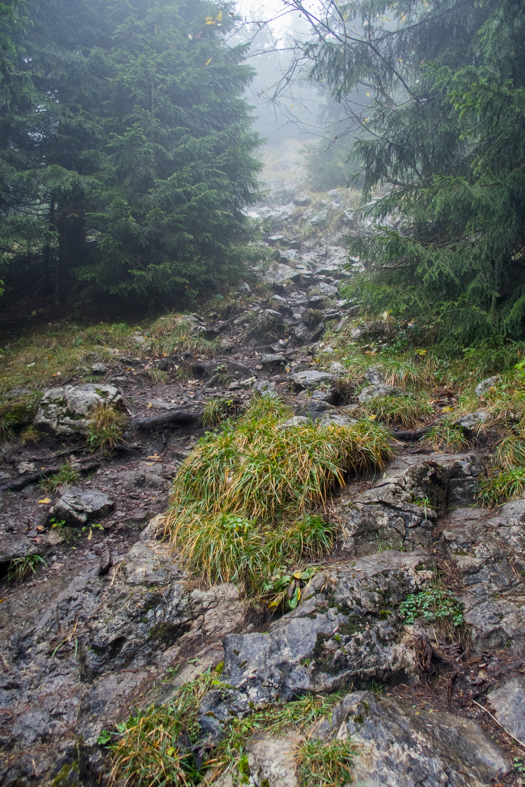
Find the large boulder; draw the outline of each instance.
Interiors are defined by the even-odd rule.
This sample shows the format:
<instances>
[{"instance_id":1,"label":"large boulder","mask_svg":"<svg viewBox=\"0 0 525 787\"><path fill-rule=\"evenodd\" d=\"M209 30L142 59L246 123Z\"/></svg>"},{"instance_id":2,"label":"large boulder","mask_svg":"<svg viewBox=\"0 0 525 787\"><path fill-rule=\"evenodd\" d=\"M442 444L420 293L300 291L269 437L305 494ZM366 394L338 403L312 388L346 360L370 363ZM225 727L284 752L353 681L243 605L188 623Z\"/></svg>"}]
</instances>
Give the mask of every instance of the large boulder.
<instances>
[{"instance_id":1,"label":"large boulder","mask_svg":"<svg viewBox=\"0 0 525 787\"><path fill-rule=\"evenodd\" d=\"M122 398L118 390L115 386L104 384L88 384L80 386L66 386L45 391L37 412L34 423L41 428L59 435L87 434L92 418L93 411L101 405L110 405L119 408L123 407Z\"/></svg>"},{"instance_id":2,"label":"large boulder","mask_svg":"<svg viewBox=\"0 0 525 787\"><path fill-rule=\"evenodd\" d=\"M201 708L200 725L212 739L220 735L223 723L233 713L245 713L256 707L280 700L286 702L306 692L332 691L356 680L397 677L415 674L416 667L412 650L406 642L405 625L397 610L404 599L428 582L432 574L427 568L431 563L428 553L421 551L406 553L387 551L338 566L314 577L297 608L272 624L266 633L229 634L225 639L224 677L229 691L212 691L204 698Z\"/></svg>"},{"instance_id":3,"label":"large boulder","mask_svg":"<svg viewBox=\"0 0 525 787\"><path fill-rule=\"evenodd\" d=\"M475 455L445 455L433 454L423 461L415 459L406 467L407 460L399 460L391 465L390 472L371 488L356 497L344 495L339 499L336 511L343 530L343 548L351 554L360 555L370 554L382 548L410 549L429 546L438 516L443 516L447 510L465 499L471 505L478 490L478 479L483 467Z\"/></svg>"},{"instance_id":4,"label":"large boulder","mask_svg":"<svg viewBox=\"0 0 525 787\"><path fill-rule=\"evenodd\" d=\"M522 578L525 574L525 560L523 556L523 534L525 523L525 500L517 500L505 506L495 515L481 509L469 508L459 508L450 515L441 536L442 545L455 565L464 585L461 600L465 606L465 620L470 627L472 643L478 652L503 648L516 655L522 656L525 652L525 591Z\"/></svg>"},{"instance_id":5,"label":"large boulder","mask_svg":"<svg viewBox=\"0 0 525 787\"><path fill-rule=\"evenodd\" d=\"M355 758L352 768L353 783L374 787L419 787L423 785L430 787L480 787L494 783L496 779L509 773L513 769L510 759L474 721L445 712L432 712L410 708L388 697L380 698L368 691L359 691L347 695L334 710L330 721L325 721L317 732L317 736L341 740L350 739L355 746Z\"/></svg>"}]
</instances>

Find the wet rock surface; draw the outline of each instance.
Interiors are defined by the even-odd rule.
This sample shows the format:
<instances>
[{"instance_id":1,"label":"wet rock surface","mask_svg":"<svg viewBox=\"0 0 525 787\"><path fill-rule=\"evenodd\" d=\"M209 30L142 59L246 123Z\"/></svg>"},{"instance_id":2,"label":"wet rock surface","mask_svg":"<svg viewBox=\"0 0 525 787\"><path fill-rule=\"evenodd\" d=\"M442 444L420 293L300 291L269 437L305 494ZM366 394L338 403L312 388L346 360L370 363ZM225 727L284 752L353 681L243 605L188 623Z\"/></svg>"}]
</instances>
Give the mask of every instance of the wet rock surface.
<instances>
[{"instance_id":1,"label":"wet rock surface","mask_svg":"<svg viewBox=\"0 0 525 787\"><path fill-rule=\"evenodd\" d=\"M1 464L0 567L6 570L11 561L41 554L47 562L26 583L2 586L0 609L0 783L8 785L49 785L64 768L74 767L73 785L108 784L105 751L96 743L100 732L127 718L134 707L167 702L182 683L223 661L222 688L208 692L200 704L201 744L219 740L230 717L244 717L272 702L289 702L307 694L346 692L333 714L314 731L287 731L277 738L262 731L247 744L248 783L256 787L291 787L297 783L296 747L307 736L353 738L356 749L354 782L370 785L468 787L512 782L509 758L479 726L496 736L499 730L473 700L486 702L497 719L523 742L522 710L525 619L524 500L490 512L475 507L484 458L481 451L446 455L408 442L382 475L355 478L328 504L326 515L339 525L341 536L332 554L320 562L296 609L268 620L268 610L248 603L236 585L203 586L185 573L167 544L159 540L171 484L179 466L203 434L204 405L218 397L235 413L241 412L256 392L285 398L295 414L282 428L312 423L350 425L360 404L378 396L402 396L404 388L388 385L379 369L370 368L363 379L343 390L348 370L336 361L319 370L316 358L330 326L342 325L356 307L341 295L347 272L341 234L361 231L349 207L340 232L308 236L304 229L327 226L345 196L336 191L325 206L314 209L287 169L271 203L257 207L256 216L272 225L265 242L273 259L240 284L238 300L216 315L188 317L188 334L216 344L213 357L191 352L155 357L148 336L136 334L136 353L120 356L114 366L91 357L85 367L101 381L85 385L80 378L44 392L35 421L49 436L37 446L11 445L3 451ZM430 583L437 573L445 577L462 603L471 638L470 650L407 625L399 606ZM112 457L87 452L85 439L95 407L111 402L130 416L124 440ZM39 473L65 463L82 470L74 484L43 492L37 485ZM358 325L352 339L387 343L392 337L388 319ZM474 433L484 417L482 408L460 425ZM375 684L386 696L353 690ZM212 783L224 787L233 783L227 772ZM480 398L499 378L483 381ZM10 493L6 486L23 477L19 490Z\"/></svg>"},{"instance_id":2,"label":"wet rock surface","mask_svg":"<svg viewBox=\"0 0 525 787\"><path fill-rule=\"evenodd\" d=\"M445 712L430 713L409 708L389 698L378 698L371 693L362 691L349 694L333 712L331 722L323 724L317 735L335 736L339 739L351 738L357 753L353 772L356 783L378 787L383 784L412 787L423 784L433 787L481 787L510 772L512 768L511 762L474 721L457 717Z\"/></svg>"},{"instance_id":3,"label":"wet rock surface","mask_svg":"<svg viewBox=\"0 0 525 787\"><path fill-rule=\"evenodd\" d=\"M86 433L92 420L91 415L94 409L104 404L118 406L122 403L121 394L115 386L102 384L87 384L79 386L70 385L45 391L35 418L35 425L43 429L47 429L59 435L67 436Z\"/></svg>"}]
</instances>

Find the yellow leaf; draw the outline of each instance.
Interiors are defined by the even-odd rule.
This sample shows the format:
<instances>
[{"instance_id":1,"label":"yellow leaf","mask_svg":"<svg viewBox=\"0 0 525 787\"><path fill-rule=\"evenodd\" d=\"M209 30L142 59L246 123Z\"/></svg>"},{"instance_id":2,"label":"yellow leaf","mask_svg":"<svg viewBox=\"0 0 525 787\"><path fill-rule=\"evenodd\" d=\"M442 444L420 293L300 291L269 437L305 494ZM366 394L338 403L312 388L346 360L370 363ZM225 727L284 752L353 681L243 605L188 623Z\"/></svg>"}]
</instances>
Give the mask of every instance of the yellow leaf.
<instances>
[{"instance_id":1,"label":"yellow leaf","mask_svg":"<svg viewBox=\"0 0 525 787\"><path fill-rule=\"evenodd\" d=\"M91 540L92 538L92 532L93 532L91 528L90 528L88 536L88 539L86 540Z\"/></svg>"},{"instance_id":2,"label":"yellow leaf","mask_svg":"<svg viewBox=\"0 0 525 787\"><path fill-rule=\"evenodd\" d=\"M441 412L453 412L454 408L452 407L444 407L446 408L442 408Z\"/></svg>"},{"instance_id":3,"label":"yellow leaf","mask_svg":"<svg viewBox=\"0 0 525 787\"><path fill-rule=\"evenodd\" d=\"M368 92L366 92L366 96L369 97L370 95L370 93Z\"/></svg>"},{"instance_id":4,"label":"yellow leaf","mask_svg":"<svg viewBox=\"0 0 525 787\"><path fill-rule=\"evenodd\" d=\"M373 421L377 419L377 415L375 414L368 416L368 419Z\"/></svg>"},{"instance_id":5,"label":"yellow leaf","mask_svg":"<svg viewBox=\"0 0 525 787\"><path fill-rule=\"evenodd\" d=\"M209 25L215 25L215 21L211 18L207 17L209 18L206 18L206 24Z\"/></svg>"},{"instance_id":6,"label":"yellow leaf","mask_svg":"<svg viewBox=\"0 0 525 787\"><path fill-rule=\"evenodd\" d=\"M221 22L223 17L222 11L219 11L218 15L216 19L217 22Z\"/></svg>"},{"instance_id":7,"label":"yellow leaf","mask_svg":"<svg viewBox=\"0 0 525 787\"><path fill-rule=\"evenodd\" d=\"M207 67L210 64L212 59L211 58L207 60L206 65Z\"/></svg>"},{"instance_id":8,"label":"yellow leaf","mask_svg":"<svg viewBox=\"0 0 525 787\"><path fill-rule=\"evenodd\" d=\"M38 501L39 504L49 504L51 501L51 499L49 498L45 498Z\"/></svg>"},{"instance_id":9,"label":"yellow leaf","mask_svg":"<svg viewBox=\"0 0 525 787\"><path fill-rule=\"evenodd\" d=\"M148 402L146 408L146 409L150 410L153 406L151 402Z\"/></svg>"},{"instance_id":10,"label":"yellow leaf","mask_svg":"<svg viewBox=\"0 0 525 787\"><path fill-rule=\"evenodd\" d=\"M293 577L296 579L302 579L302 572L300 571L293 573Z\"/></svg>"}]
</instances>

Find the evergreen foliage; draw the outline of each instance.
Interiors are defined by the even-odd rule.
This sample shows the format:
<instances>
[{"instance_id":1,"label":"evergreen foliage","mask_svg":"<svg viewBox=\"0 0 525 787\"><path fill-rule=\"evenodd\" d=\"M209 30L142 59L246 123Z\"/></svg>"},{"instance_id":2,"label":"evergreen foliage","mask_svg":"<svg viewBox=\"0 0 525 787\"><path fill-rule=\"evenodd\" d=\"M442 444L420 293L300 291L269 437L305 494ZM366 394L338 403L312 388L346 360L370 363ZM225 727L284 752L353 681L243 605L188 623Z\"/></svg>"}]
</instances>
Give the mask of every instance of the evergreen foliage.
<instances>
[{"instance_id":1,"label":"evergreen foliage","mask_svg":"<svg viewBox=\"0 0 525 787\"><path fill-rule=\"evenodd\" d=\"M338 6L329 0L324 5L324 14L310 15L314 36L304 52L313 60L311 77L328 85L338 100L360 86L369 98L361 116L363 131L353 153L364 162L364 214L373 221L371 236L351 241L351 253L359 255L366 268L353 289L369 312L392 311L396 316L423 321L441 339L475 343L491 337L514 337L522 334L525 308L524 246L525 242L525 6L516 0L432 0L428 2L370 0Z\"/></svg>"},{"instance_id":2,"label":"evergreen foliage","mask_svg":"<svg viewBox=\"0 0 525 787\"><path fill-rule=\"evenodd\" d=\"M258 163L251 157L260 140L250 130L249 108L241 98L253 72L243 64L244 48L228 48L223 36L233 23L229 6L205 0L115 0L109 4L100 0L28 0L9 8L0 5L1 87L7 87L0 100L1 262L11 286L30 268L42 293L54 291L58 300L64 300L75 280L87 295L149 296L193 294L204 287L223 285L234 277L241 263L237 245L248 236L243 208L256 198Z\"/></svg>"}]
</instances>

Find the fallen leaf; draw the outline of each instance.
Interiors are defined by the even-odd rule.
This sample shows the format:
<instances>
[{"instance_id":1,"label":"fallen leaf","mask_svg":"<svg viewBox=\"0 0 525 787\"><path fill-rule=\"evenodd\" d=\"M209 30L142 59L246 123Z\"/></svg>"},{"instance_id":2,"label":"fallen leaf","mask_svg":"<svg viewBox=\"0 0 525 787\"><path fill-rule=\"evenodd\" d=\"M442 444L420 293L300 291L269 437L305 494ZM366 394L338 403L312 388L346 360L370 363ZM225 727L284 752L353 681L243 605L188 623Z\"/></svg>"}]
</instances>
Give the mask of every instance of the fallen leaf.
<instances>
[{"instance_id":1,"label":"fallen leaf","mask_svg":"<svg viewBox=\"0 0 525 787\"><path fill-rule=\"evenodd\" d=\"M39 504L49 504L51 501L51 499L49 498L45 498L38 501Z\"/></svg>"}]
</instances>

